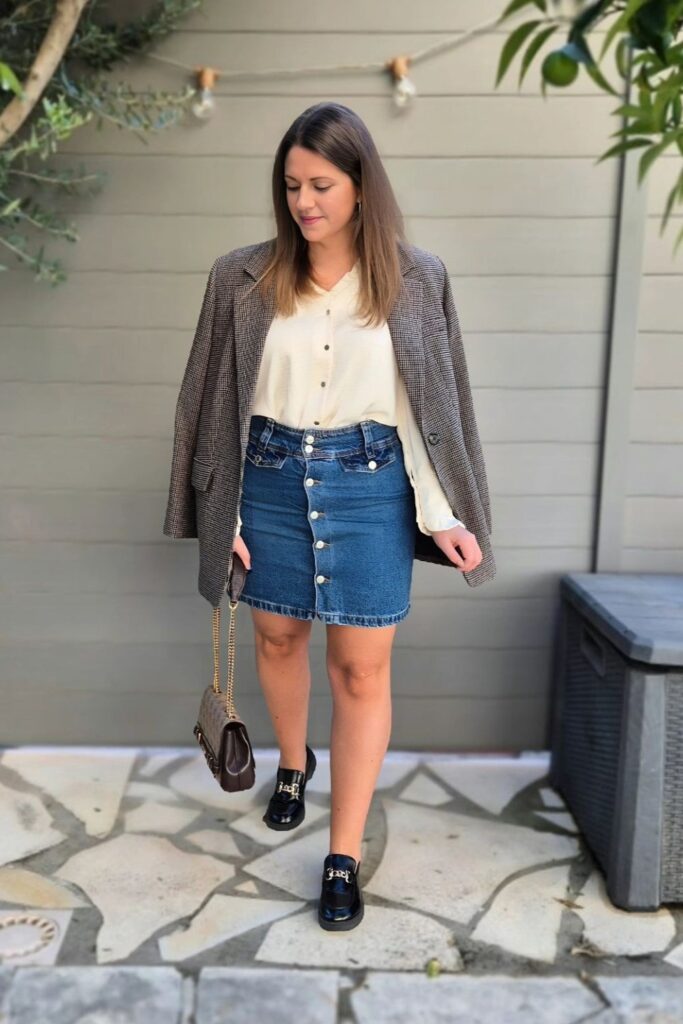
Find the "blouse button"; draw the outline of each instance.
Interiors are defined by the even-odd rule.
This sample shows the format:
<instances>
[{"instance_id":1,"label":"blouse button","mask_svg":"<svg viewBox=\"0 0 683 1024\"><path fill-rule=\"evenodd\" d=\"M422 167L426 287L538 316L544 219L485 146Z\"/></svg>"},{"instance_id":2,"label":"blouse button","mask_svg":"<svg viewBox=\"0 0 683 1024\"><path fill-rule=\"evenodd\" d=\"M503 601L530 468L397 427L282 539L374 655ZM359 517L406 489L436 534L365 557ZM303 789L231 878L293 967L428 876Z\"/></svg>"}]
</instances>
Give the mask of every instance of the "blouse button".
<instances>
[{"instance_id":1,"label":"blouse button","mask_svg":"<svg viewBox=\"0 0 683 1024\"><path fill-rule=\"evenodd\" d=\"M315 482L313 478L307 478L305 482L306 486L312 486L314 483Z\"/></svg>"},{"instance_id":2,"label":"blouse button","mask_svg":"<svg viewBox=\"0 0 683 1024\"><path fill-rule=\"evenodd\" d=\"M319 512L317 511L312 511L311 514L311 518L313 519L317 519L319 515Z\"/></svg>"},{"instance_id":3,"label":"blouse button","mask_svg":"<svg viewBox=\"0 0 683 1024\"><path fill-rule=\"evenodd\" d=\"M378 463L374 460L370 460L368 463L368 467L371 469L375 469Z\"/></svg>"},{"instance_id":4,"label":"blouse button","mask_svg":"<svg viewBox=\"0 0 683 1024\"><path fill-rule=\"evenodd\" d=\"M315 545L317 548L321 548L324 546L324 542L321 540L317 540Z\"/></svg>"},{"instance_id":5,"label":"blouse button","mask_svg":"<svg viewBox=\"0 0 683 1024\"><path fill-rule=\"evenodd\" d=\"M310 444L306 444L304 449L305 451L311 453L309 452L313 451L313 446Z\"/></svg>"},{"instance_id":6,"label":"blouse button","mask_svg":"<svg viewBox=\"0 0 683 1024\"><path fill-rule=\"evenodd\" d=\"M324 576L319 574L319 575L316 576L316 580L318 583L322 583L325 581L325 577Z\"/></svg>"}]
</instances>

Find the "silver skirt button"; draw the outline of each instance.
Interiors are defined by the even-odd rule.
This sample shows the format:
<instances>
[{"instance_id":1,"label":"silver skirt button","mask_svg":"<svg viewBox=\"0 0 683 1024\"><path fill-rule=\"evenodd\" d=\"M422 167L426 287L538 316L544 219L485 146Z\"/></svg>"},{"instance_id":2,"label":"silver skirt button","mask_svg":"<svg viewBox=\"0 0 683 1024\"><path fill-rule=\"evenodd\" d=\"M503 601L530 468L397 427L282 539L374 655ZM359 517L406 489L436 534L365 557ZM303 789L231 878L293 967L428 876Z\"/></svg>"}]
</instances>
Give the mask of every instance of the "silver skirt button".
<instances>
[{"instance_id":1,"label":"silver skirt button","mask_svg":"<svg viewBox=\"0 0 683 1024\"><path fill-rule=\"evenodd\" d=\"M368 467L371 469L375 469L377 465L376 461L371 459L368 463Z\"/></svg>"}]
</instances>

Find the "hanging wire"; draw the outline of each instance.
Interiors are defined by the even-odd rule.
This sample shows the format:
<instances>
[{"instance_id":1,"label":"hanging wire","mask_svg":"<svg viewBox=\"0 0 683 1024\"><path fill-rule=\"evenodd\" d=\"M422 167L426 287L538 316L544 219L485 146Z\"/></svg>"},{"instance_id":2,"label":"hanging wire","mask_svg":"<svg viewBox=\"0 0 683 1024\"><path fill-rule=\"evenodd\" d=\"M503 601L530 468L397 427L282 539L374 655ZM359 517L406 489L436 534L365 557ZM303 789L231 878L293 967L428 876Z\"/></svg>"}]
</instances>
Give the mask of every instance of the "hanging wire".
<instances>
[{"instance_id":1,"label":"hanging wire","mask_svg":"<svg viewBox=\"0 0 683 1024\"><path fill-rule=\"evenodd\" d=\"M270 68L255 70L223 70L212 66L212 70L220 77L225 79L256 78L272 76L291 76L343 71L385 71L393 62L382 62L376 61L363 63L326 65L312 65L295 68ZM455 36L414 52L408 59L411 64L420 62L438 53L443 52L462 44L470 38L480 33L485 32L496 26L502 19L502 15L482 23ZM146 55L147 59L154 60L197 73L202 70L200 66L187 64L174 59L151 53Z\"/></svg>"}]
</instances>

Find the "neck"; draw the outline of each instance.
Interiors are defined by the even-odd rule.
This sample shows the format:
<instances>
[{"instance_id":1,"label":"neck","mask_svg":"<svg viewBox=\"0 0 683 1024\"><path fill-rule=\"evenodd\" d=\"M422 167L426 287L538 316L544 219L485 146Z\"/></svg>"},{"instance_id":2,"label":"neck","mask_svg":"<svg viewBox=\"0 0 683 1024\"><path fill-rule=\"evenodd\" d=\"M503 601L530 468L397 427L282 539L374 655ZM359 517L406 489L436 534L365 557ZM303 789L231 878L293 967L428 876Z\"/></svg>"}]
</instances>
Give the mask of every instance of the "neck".
<instances>
[{"instance_id":1,"label":"neck","mask_svg":"<svg viewBox=\"0 0 683 1024\"><path fill-rule=\"evenodd\" d=\"M347 245L327 246L320 243L309 243L307 249L309 266L312 271L321 273L346 272L354 266L358 258L355 249Z\"/></svg>"}]
</instances>

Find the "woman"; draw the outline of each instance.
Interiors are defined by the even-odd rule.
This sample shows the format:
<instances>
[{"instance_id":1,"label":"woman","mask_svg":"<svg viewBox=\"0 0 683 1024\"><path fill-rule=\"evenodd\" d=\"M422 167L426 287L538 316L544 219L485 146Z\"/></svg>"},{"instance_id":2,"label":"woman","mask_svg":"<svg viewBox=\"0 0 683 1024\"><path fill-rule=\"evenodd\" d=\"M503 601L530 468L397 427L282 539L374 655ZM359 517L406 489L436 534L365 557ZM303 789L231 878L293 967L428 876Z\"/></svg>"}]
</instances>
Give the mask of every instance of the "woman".
<instances>
[{"instance_id":1,"label":"woman","mask_svg":"<svg viewBox=\"0 0 683 1024\"><path fill-rule=\"evenodd\" d=\"M358 878L365 821L389 739L391 725L390 658L396 626L409 612L413 561L418 558L457 568L473 586L495 575L488 490L458 323L447 273L440 259L405 242L401 214L372 138L358 114L338 103L320 103L304 111L285 133L275 156L272 181L277 238L233 251L214 262L177 406L173 469L164 533L200 537L200 592L216 605L222 583L251 608L257 669L280 749L275 788L263 818L268 828L297 828L305 818L305 788L317 762L306 742L310 677L308 646L314 617L327 623L327 670L332 690L330 850L324 861L318 921L327 930L354 928L363 918L363 900ZM217 554L225 535L234 537L227 568Z\"/></svg>"}]
</instances>

